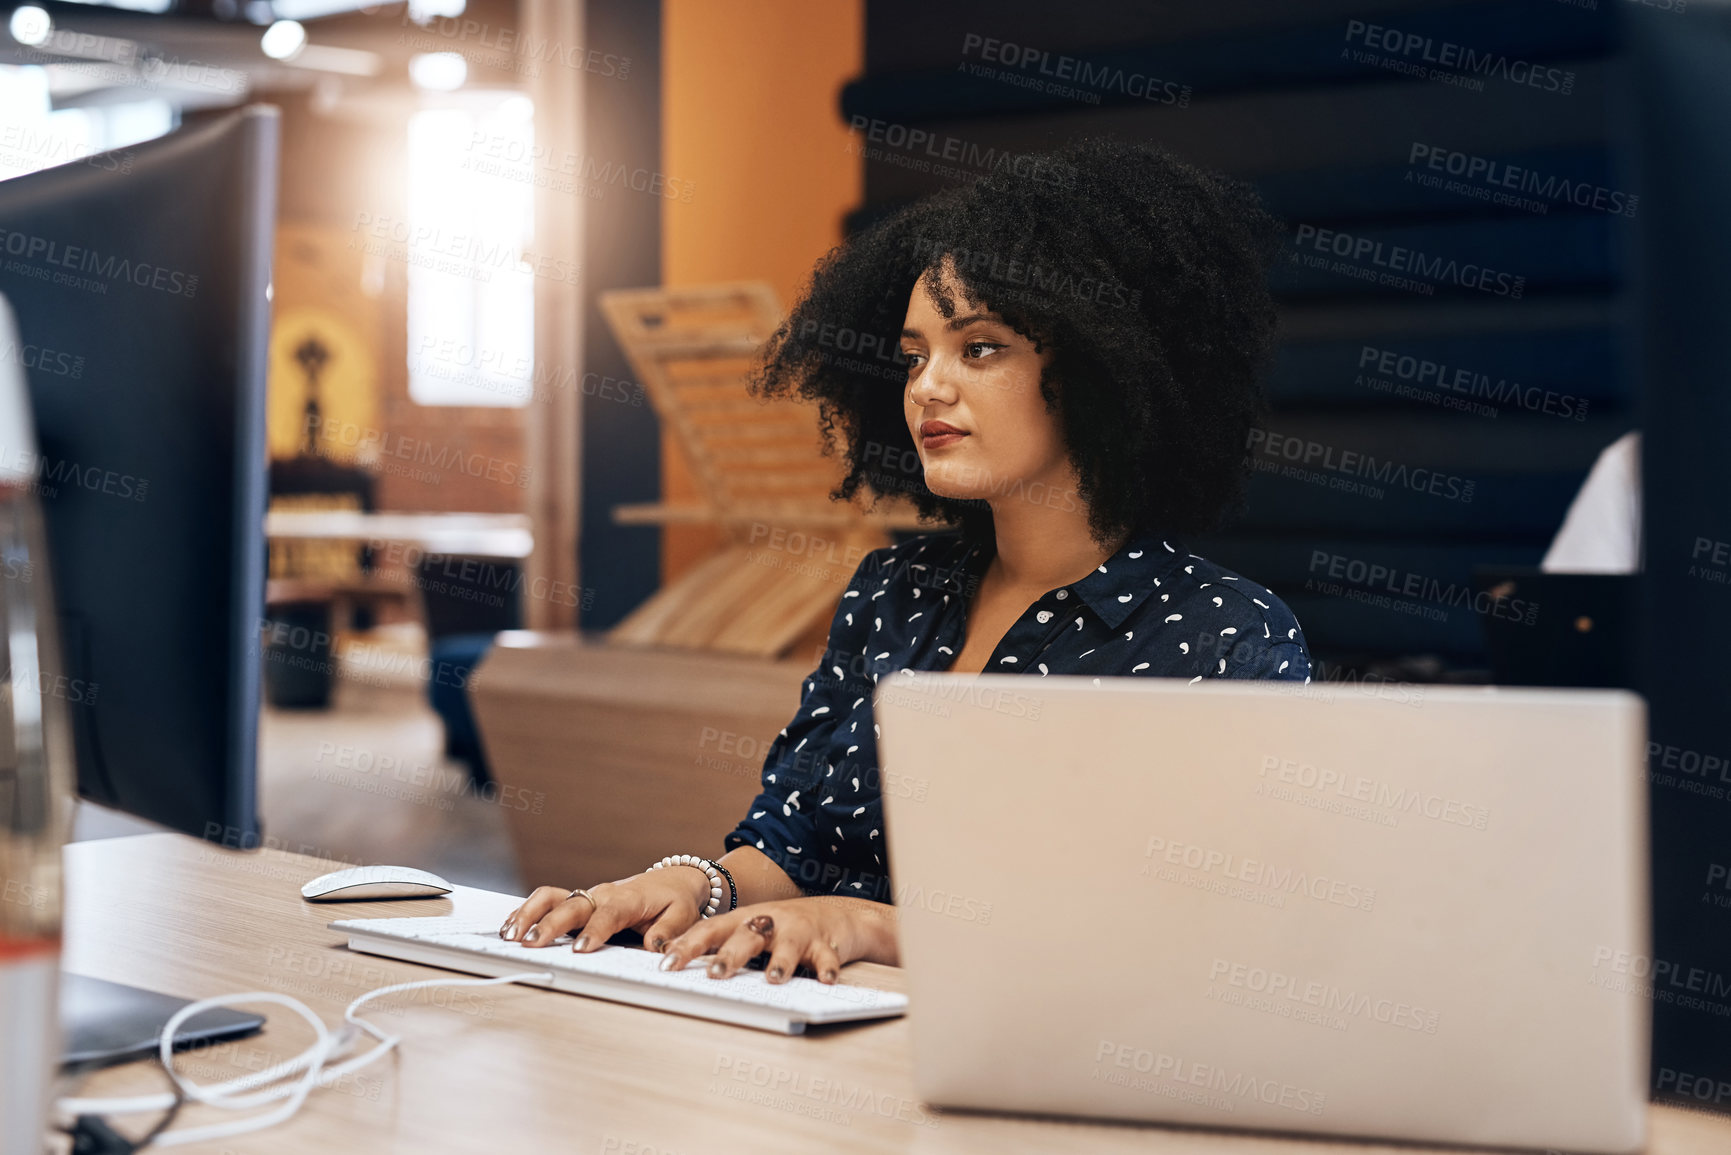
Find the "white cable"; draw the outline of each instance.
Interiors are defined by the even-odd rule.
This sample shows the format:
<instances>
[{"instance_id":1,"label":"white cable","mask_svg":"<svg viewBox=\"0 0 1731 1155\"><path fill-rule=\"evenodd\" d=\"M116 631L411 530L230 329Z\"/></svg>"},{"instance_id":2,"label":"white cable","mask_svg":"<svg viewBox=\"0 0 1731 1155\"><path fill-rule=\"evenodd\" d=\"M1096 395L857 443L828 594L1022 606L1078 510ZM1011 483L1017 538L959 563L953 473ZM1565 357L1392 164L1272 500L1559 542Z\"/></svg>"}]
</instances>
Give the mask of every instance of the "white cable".
<instances>
[{"instance_id":1,"label":"white cable","mask_svg":"<svg viewBox=\"0 0 1731 1155\"><path fill-rule=\"evenodd\" d=\"M159 1040L159 1057L184 1099L228 1110L243 1110L287 1098L283 1107L232 1122L172 1130L156 1136L151 1145L169 1146L229 1137L269 1127L294 1115L315 1086L328 1085L383 1056L398 1045L401 1037L387 1034L355 1014L359 1007L372 1000L403 991L443 986L485 986L528 981L554 981L551 972L535 972L483 979L457 978L408 982L375 989L356 998L344 1010L344 1028L333 1034L318 1016L297 999L268 991L211 997L184 1006L164 1024ZM176 1029L186 1020L206 1010L232 1005L252 1005L260 1003L280 1004L303 1017L315 1030L315 1042L294 1058L267 1069L218 1084L201 1085L185 1077L173 1066L173 1042ZM174 1092L155 1095L107 1099L58 1099L56 1107L67 1115L136 1113L169 1110L178 1101ZM364 1031L378 1043L362 1054L327 1067L327 1061L350 1050ZM280 1081L300 1071L306 1072L289 1084Z\"/></svg>"}]
</instances>

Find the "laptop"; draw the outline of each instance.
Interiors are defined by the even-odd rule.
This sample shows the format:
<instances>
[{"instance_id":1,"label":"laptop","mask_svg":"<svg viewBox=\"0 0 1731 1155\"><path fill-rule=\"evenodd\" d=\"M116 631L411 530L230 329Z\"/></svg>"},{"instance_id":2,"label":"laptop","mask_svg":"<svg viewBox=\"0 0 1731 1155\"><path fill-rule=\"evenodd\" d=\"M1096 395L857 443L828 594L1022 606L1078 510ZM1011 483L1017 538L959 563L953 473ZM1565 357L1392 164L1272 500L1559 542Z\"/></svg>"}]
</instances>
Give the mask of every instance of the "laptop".
<instances>
[{"instance_id":1,"label":"laptop","mask_svg":"<svg viewBox=\"0 0 1731 1155\"><path fill-rule=\"evenodd\" d=\"M1620 1153L1640 1150L1645 1134L1651 997L1642 700L1625 692L1426 687L1421 698L1293 684L901 673L880 682L876 696L891 872L907 973L916 1091L937 1106L1420 1141Z\"/></svg>"},{"instance_id":2,"label":"laptop","mask_svg":"<svg viewBox=\"0 0 1731 1155\"><path fill-rule=\"evenodd\" d=\"M1637 577L1623 574L1545 572L1534 568L1479 567L1474 570L1475 587L1489 597L1489 611L1480 614L1495 683L1503 685L1636 688L1633 619Z\"/></svg>"}]
</instances>

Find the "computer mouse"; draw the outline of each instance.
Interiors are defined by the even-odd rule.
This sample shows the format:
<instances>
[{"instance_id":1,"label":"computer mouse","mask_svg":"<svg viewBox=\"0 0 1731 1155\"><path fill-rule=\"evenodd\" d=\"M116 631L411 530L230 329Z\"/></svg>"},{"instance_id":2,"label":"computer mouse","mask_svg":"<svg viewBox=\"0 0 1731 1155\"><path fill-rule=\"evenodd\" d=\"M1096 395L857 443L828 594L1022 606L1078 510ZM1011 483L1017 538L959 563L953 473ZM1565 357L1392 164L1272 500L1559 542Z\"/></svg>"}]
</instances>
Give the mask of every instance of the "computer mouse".
<instances>
[{"instance_id":1,"label":"computer mouse","mask_svg":"<svg viewBox=\"0 0 1731 1155\"><path fill-rule=\"evenodd\" d=\"M451 892L453 885L433 873L413 868L385 865L354 867L326 874L310 881L301 888L302 897L309 901L352 901L439 897Z\"/></svg>"}]
</instances>

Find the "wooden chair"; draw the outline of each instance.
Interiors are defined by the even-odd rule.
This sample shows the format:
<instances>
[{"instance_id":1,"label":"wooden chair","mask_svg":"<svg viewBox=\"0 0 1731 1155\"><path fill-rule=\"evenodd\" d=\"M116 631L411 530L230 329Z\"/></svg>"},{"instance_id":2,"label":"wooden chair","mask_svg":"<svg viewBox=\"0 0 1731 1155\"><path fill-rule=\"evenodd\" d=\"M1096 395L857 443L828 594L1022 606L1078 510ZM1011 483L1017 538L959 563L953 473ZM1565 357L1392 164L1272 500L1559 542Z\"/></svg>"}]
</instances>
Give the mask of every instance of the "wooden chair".
<instances>
[{"instance_id":1,"label":"wooden chair","mask_svg":"<svg viewBox=\"0 0 1731 1155\"><path fill-rule=\"evenodd\" d=\"M611 644L707 650L779 658L825 626L863 553L889 543L889 529L919 526L906 502L872 513L828 498L841 475L839 460L821 455L816 406L800 401L759 399L748 392L746 381L754 355L783 319L772 288L756 281L688 288L617 290L601 294L601 309L665 427L673 431L705 496L699 503L622 505L614 509L615 520L628 524L708 523L723 530L724 547L652 596L608 634Z\"/></svg>"}]
</instances>

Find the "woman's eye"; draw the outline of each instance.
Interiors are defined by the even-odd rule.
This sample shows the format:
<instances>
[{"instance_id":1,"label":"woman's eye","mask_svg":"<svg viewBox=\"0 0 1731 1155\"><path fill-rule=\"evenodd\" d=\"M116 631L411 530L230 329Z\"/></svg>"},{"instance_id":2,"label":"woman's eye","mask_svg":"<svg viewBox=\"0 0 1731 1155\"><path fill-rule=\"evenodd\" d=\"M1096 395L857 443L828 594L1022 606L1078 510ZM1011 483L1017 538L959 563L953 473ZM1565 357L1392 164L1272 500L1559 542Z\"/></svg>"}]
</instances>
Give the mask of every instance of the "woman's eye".
<instances>
[{"instance_id":1,"label":"woman's eye","mask_svg":"<svg viewBox=\"0 0 1731 1155\"><path fill-rule=\"evenodd\" d=\"M969 356L978 359L988 354L976 354L974 350L996 350L1005 347L996 343L982 341L968 342L965 349Z\"/></svg>"},{"instance_id":2,"label":"woman's eye","mask_svg":"<svg viewBox=\"0 0 1731 1155\"><path fill-rule=\"evenodd\" d=\"M923 360L923 355L919 353L907 350L902 350L902 355L907 361L910 368L915 367L917 363Z\"/></svg>"}]
</instances>

